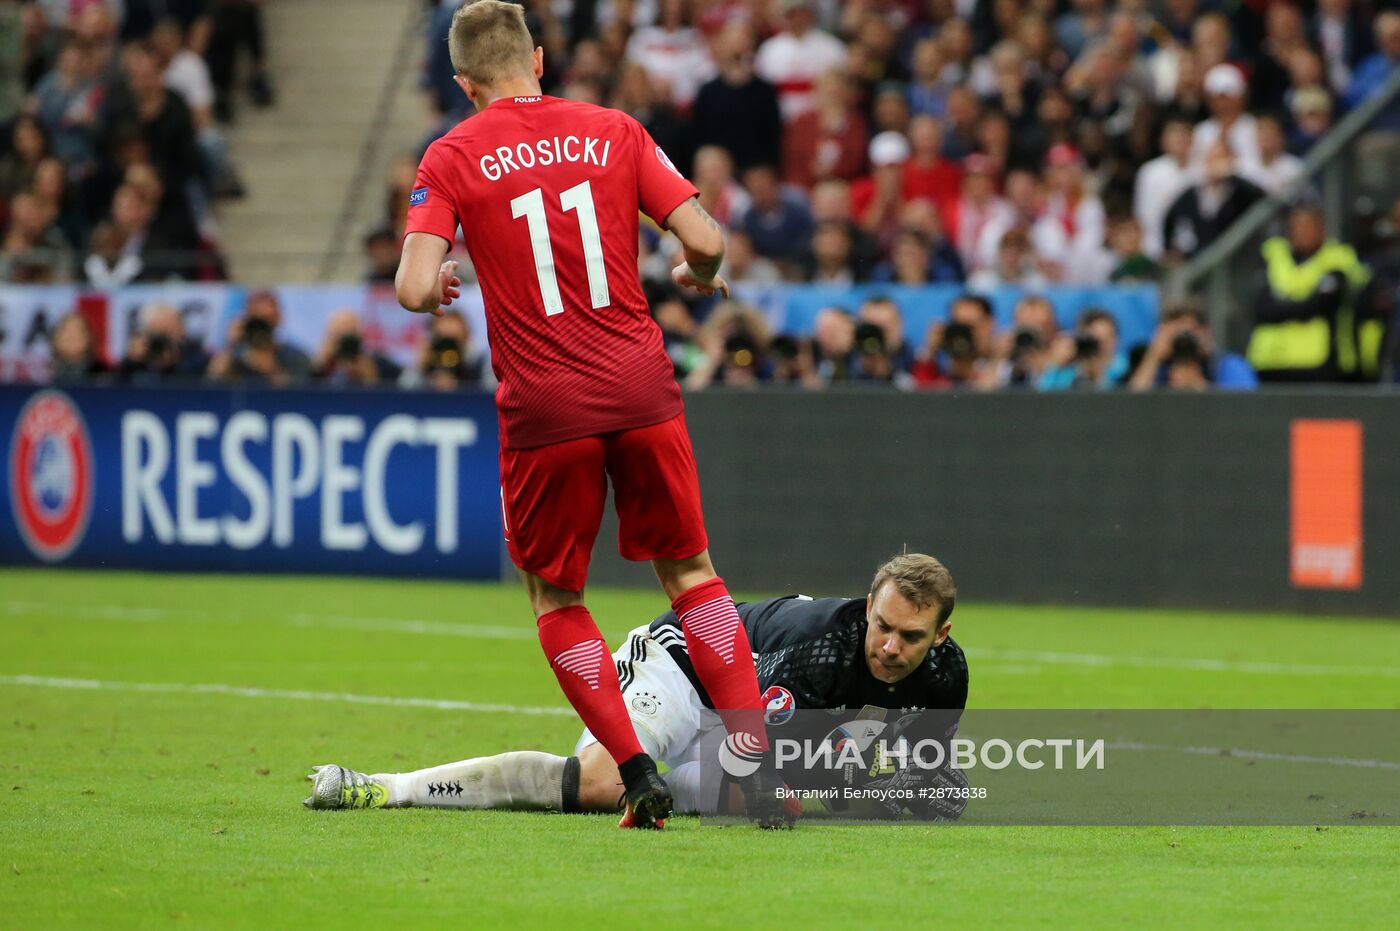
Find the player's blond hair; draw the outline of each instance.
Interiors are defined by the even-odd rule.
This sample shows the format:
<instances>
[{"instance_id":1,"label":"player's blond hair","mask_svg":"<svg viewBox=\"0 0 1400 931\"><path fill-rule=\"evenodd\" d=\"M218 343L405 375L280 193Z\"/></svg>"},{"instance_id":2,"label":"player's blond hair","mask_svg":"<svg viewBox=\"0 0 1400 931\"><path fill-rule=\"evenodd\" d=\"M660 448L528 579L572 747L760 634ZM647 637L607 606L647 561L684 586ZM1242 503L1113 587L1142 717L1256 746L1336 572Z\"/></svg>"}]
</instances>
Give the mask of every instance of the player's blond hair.
<instances>
[{"instance_id":1,"label":"player's blond hair","mask_svg":"<svg viewBox=\"0 0 1400 931\"><path fill-rule=\"evenodd\" d=\"M448 38L450 58L456 71L474 83L490 87L521 72L532 73L534 44L525 21L523 7L500 0L475 0L458 9L453 18Z\"/></svg>"},{"instance_id":2,"label":"player's blond hair","mask_svg":"<svg viewBox=\"0 0 1400 931\"><path fill-rule=\"evenodd\" d=\"M953 610L956 598L956 588L950 572L940 561L931 556L918 553L905 553L891 558L877 570L870 589L872 595L876 594L886 582L893 584L898 593L920 609L937 606L936 628L941 628L947 621Z\"/></svg>"}]
</instances>

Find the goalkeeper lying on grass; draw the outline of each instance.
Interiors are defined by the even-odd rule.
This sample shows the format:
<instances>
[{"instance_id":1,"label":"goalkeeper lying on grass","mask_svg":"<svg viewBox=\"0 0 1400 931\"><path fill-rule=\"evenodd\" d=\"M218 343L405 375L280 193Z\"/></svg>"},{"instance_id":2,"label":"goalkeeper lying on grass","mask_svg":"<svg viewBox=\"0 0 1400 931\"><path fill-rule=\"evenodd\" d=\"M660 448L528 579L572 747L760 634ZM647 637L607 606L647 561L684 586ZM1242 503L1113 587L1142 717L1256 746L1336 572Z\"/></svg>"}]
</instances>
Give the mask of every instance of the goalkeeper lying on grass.
<instances>
[{"instance_id":1,"label":"goalkeeper lying on grass","mask_svg":"<svg viewBox=\"0 0 1400 931\"><path fill-rule=\"evenodd\" d=\"M963 652L949 636L956 591L951 575L938 560L923 554L904 554L880 566L866 599L817 599L796 595L738 606L754 652L759 685L770 710L811 709L964 709L969 676ZM623 808L622 782L616 764L586 729L569 757L534 751L516 751L403 773L366 774L333 764L315 767L312 794L303 804L316 809L415 807L545 809L567 812L617 812ZM614 656L625 701L641 744L653 758L667 763L677 812L715 812L719 800L703 797L698 754L704 727L710 702L693 670L675 613L668 613L633 631ZM931 806L915 815L956 818L959 812Z\"/></svg>"}]
</instances>

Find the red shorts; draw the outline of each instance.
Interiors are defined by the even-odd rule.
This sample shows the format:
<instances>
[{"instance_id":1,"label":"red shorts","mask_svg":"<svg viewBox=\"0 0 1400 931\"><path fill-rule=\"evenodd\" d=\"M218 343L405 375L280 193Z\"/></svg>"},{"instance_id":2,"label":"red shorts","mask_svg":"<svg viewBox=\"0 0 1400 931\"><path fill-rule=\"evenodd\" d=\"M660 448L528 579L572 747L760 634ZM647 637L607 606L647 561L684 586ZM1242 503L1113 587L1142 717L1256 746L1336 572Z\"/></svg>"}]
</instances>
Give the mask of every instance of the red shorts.
<instances>
[{"instance_id":1,"label":"red shorts","mask_svg":"<svg viewBox=\"0 0 1400 931\"><path fill-rule=\"evenodd\" d=\"M697 555L707 548L696 466L683 414L656 425L527 449L501 449L502 512L509 554L515 566L567 591L581 591L585 585L591 554L601 523L610 478L619 522L619 552L628 560L683 559Z\"/></svg>"}]
</instances>

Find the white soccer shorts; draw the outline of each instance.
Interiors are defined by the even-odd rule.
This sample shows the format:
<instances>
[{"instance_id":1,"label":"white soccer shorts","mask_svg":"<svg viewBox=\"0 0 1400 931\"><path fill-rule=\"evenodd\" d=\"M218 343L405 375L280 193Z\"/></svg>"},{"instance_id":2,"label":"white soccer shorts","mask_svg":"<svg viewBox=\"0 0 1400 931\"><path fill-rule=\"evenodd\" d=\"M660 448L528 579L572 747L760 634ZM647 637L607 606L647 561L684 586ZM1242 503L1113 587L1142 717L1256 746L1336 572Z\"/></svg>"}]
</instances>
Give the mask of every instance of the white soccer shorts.
<instances>
[{"instance_id":1,"label":"white soccer shorts","mask_svg":"<svg viewBox=\"0 0 1400 931\"><path fill-rule=\"evenodd\" d=\"M671 769L698 758L700 739L705 720L713 721L708 726L720 726L717 717L712 714L705 716L705 709L694 687L666 650L651 637L647 625L631 632L622 646L613 653L625 702L636 733L643 748L653 759L664 763ZM586 728L575 745L574 755L598 739Z\"/></svg>"}]
</instances>

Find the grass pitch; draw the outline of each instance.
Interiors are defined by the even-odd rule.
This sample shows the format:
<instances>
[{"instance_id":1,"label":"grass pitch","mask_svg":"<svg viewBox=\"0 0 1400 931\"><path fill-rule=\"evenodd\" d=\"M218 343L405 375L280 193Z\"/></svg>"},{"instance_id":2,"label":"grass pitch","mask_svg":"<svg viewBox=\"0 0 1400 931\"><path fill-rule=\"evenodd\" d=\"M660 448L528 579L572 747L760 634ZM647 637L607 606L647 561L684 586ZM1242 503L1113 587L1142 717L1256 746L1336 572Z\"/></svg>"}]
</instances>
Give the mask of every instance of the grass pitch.
<instances>
[{"instance_id":1,"label":"grass pitch","mask_svg":"<svg viewBox=\"0 0 1400 931\"><path fill-rule=\"evenodd\" d=\"M605 817L428 810L311 813L300 808L310 764L335 761L369 771L401 770L519 747L568 752L579 731L541 657L522 593L513 587L328 579L0 571L0 927L551 927L970 927L1035 925L1217 927L1396 926L1400 831L1388 828L986 828L809 824L778 835L675 818L664 833L621 832ZM983 707L1159 707L1390 708L1400 706L1400 625L1383 622L1190 613L973 606L957 608L954 634L970 653L972 704ZM665 607L659 594L597 591L589 601L611 644Z\"/></svg>"}]
</instances>

